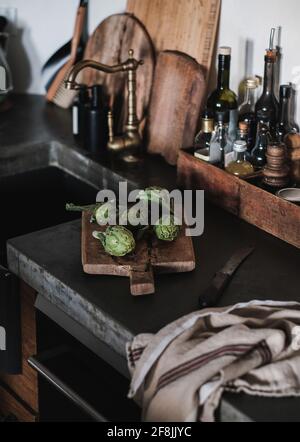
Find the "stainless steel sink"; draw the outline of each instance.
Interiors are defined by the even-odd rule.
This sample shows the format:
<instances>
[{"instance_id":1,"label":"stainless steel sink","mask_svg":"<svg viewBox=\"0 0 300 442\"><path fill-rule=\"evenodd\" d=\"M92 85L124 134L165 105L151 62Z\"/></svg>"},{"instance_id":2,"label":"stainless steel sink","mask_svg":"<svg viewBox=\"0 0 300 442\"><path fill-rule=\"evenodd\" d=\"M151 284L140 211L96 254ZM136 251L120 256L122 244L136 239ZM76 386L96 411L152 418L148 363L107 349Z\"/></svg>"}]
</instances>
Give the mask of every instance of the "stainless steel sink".
<instances>
[{"instance_id":1,"label":"stainless steel sink","mask_svg":"<svg viewBox=\"0 0 300 442\"><path fill-rule=\"evenodd\" d=\"M65 212L65 202L71 202L85 204L94 203L98 189L104 188L116 189L120 177L85 156L83 152L66 146L56 142L51 143L4 148L0 148L0 189L1 207L0 252L0 264L6 265L6 243L7 239L76 219L81 215Z\"/></svg>"}]
</instances>

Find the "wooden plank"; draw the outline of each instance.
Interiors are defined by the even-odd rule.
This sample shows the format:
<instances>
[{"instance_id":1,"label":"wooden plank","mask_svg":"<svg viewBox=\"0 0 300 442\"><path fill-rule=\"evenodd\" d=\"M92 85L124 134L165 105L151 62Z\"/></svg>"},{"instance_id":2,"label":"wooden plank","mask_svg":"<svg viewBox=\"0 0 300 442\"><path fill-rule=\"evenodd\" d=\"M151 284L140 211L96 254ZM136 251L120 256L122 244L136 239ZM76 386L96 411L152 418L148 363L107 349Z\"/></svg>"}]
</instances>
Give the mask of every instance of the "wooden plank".
<instances>
[{"instance_id":1,"label":"wooden plank","mask_svg":"<svg viewBox=\"0 0 300 442\"><path fill-rule=\"evenodd\" d=\"M1 380L34 411L38 413L38 376L35 370L30 367L27 361L29 357L37 353L36 336L36 329L35 310L34 305L37 293L23 282L21 282L20 292L21 300L21 320L22 342L22 375L1 375Z\"/></svg>"},{"instance_id":2,"label":"wooden plank","mask_svg":"<svg viewBox=\"0 0 300 442\"><path fill-rule=\"evenodd\" d=\"M153 271L159 273L169 273L188 272L195 269L195 258L192 239L185 236L185 230L183 227L177 240L171 243L159 241L153 236L149 244L148 239L140 239L137 243L135 252L124 257L116 258L109 255L105 252L99 241L93 238L92 234L94 230L101 231L105 230L105 227L101 227L90 223L91 213L85 212L82 218L82 261L84 272L95 275L106 275L130 277L131 289L131 295L138 296L155 293Z\"/></svg>"},{"instance_id":3,"label":"wooden plank","mask_svg":"<svg viewBox=\"0 0 300 442\"><path fill-rule=\"evenodd\" d=\"M5 416L13 415L17 418L19 422L33 423L38 421L38 416L25 407L14 395L1 385L0 386L0 412Z\"/></svg>"},{"instance_id":4,"label":"wooden plank","mask_svg":"<svg viewBox=\"0 0 300 442\"><path fill-rule=\"evenodd\" d=\"M300 207L281 199L274 195L245 181L239 179L184 152L180 152L178 164L178 184L186 188L204 190L206 198L221 207L253 225L294 246L300 249Z\"/></svg>"},{"instance_id":5,"label":"wooden plank","mask_svg":"<svg viewBox=\"0 0 300 442\"><path fill-rule=\"evenodd\" d=\"M150 35L154 43L157 52L165 50L175 50L187 53L198 61L204 69L208 76L210 72L214 49L219 19L221 2L218 0L152 0L128 0L127 5L127 12L133 13L144 24Z\"/></svg>"},{"instance_id":6,"label":"wooden plank","mask_svg":"<svg viewBox=\"0 0 300 442\"><path fill-rule=\"evenodd\" d=\"M177 52L166 51L159 54L156 68L146 130L146 141L148 152L154 154L162 154L170 165L176 165L179 150L192 146L197 128L199 115L206 90L205 80L201 67L195 60L188 56Z\"/></svg>"},{"instance_id":7,"label":"wooden plank","mask_svg":"<svg viewBox=\"0 0 300 442\"><path fill-rule=\"evenodd\" d=\"M139 67L137 74L137 115L141 121L145 116L149 103L155 65L155 53L152 42L147 32L142 24L136 18L129 14L117 14L109 17L102 22L95 30L88 42L84 56L85 59L91 59L109 65L114 65L122 63L128 59L128 53L129 49L133 49L135 59L144 59L144 65ZM127 96L126 92L127 76L124 72L109 74L93 69L87 68L82 72L83 78L83 83L89 86L96 84L103 85L105 94L114 111L114 116L119 131L123 131L125 122L127 117Z\"/></svg>"},{"instance_id":8,"label":"wooden plank","mask_svg":"<svg viewBox=\"0 0 300 442\"><path fill-rule=\"evenodd\" d=\"M242 180L240 186L240 218L277 237L299 248L300 248L300 207L282 199L272 194L252 185Z\"/></svg>"},{"instance_id":9,"label":"wooden plank","mask_svg":"<svg viewBox=\"0 0 300 442\"><path fill-rule=\"evenodd\" d=\"M151 261L157 273L174 273L174 263L176 263L176 273L192 272L195 268L195 257L192 238L185 235L185 225L181 229L179 236L175 242L167 243L169 242L163 243L156 238L153 238L152 242L151 257Z\"/></svg>"},{"instance_id":10,"label":"wooden plank","mask_svg":"<svg viewBox=\"0 0 300 442\"><path fill-rule=\"evenodd\" d=\"M189 154L182 152L179 157L177 174L178 182L187 189L196 189L205 190L207 197L215 204L222 207L231 213L239 216L240 208L240 180L233 176L224 176L225 172L224 171L202 161Z\"/></svg>"}]
</instances>

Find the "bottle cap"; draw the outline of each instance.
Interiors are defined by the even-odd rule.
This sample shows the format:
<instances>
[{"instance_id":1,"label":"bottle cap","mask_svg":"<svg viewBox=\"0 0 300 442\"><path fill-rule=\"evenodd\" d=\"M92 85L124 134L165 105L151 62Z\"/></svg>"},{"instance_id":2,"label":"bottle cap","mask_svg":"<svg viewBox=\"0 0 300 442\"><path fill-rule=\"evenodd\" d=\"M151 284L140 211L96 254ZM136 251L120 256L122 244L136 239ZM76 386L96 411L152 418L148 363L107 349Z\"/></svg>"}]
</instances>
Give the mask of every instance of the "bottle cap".
<instances>
[{"instance_id":1,"label":"bottle cap","mask_svg":"<svg viewBox=\"0 0 300 442\"><path fill-rule=\"evenodd\" d=\"M292 86L289 84L285 84L287 85L281 85L280 88L280 97L283 98L289 99L291 97L292 91Z\"/></svg>"},{"instance_id":2,"label":"bottle cap","mask_svg":"<svg viewBox=\"0 0 300 442\"><path fill-rule=\"evenodd\" d=\"M218 123L228 124L229 122L229 111L217 111L215 115L216 121Z\"/></svg>"},{"instance_id":3,"label":"bottle cap","mask_svg":"<svg viewBox=\"0 0 300 442\"><path fill-rule=\"evenodd\" d=\"M242 153L246 151L247 149L247 143L245 141L239 140L234 143L234 151L239 152L237 153Z\"/></svg>"},{"instance_id":4,"label":"bottle cap","mask_svg":"<svg viewBox=\"0 0 300 442\"><path fill-rule=\"evenodd\" d=\"M219 48L219 55L228 56L230 56L232 51L231 47L230 47L223 46Z\"/></svg>"},{"instance_id":5,"label":"bottle cap","mask_svg":"<svg viewBox=\"0 0 300 442\"><path fill-rule=\"evenodd\" d=\"M258 86L258 82L257 78L248 78L246 81L246 87L249 89L256 89Z\"/></svg>"},{"instance_id":6,"label":"bottle cap","mask_svg":"<svg viewBox=\"0 0 300 442\"><path fill-rule=\"evenodd\" d=\"M239 123L239 128L240 130L245 132L248 131L248 124L245 122L243 121Z\"/></svg>"},{"instance_id":7,"label":"bottle cap","mask_svg":"<svg viewBox=\"0 0 300 442\"><path fill-rule=\"evenodd\" d=\"M272 50L268 49L266 51L265 60L271 63L275 63L277 59L277 51L273 49Z\"/></svg>"}]
</instances>

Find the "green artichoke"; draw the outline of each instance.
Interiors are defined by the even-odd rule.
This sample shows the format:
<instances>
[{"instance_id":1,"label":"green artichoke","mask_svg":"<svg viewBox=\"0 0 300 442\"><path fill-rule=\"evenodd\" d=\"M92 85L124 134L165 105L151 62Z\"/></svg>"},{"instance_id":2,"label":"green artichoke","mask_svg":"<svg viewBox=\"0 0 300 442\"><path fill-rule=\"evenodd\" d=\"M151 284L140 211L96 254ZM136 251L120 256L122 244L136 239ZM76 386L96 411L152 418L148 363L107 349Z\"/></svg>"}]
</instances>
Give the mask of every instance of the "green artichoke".
<instances>
[{"instance_id":1,"label":"green artichoke","mask_svg":"<svg viewBox=\"0 0 300 442\"><path fill-rule=\"evenodd\" d=\"M149 221L148 218L148 206L145 202L143 209L139 210L137 210L134 206L127 210L123 210L120 214L119 220L119 224L128 226L128 228L133 228L140 229L145 227L148 226ZM138 225L136 222L139 221Z\"/></svg>"},{"instance_id":2,"label":"green artichoke","mask_svg":"<svg viewBox=\"0 0 300 442\"><path fill-rule=\"evenodd\" d=\"M111 224L116 224L117 220L117 214L116 201L109 201L105 203L104 203L97 208L94 212L92 219L93 220L97 222L97 224L101 226ZM116 219L111 219L114 218Z\"/></svg>"},{"instance_id":3,"label":"green artichoke","mask_svg":"<svg viewBox=\"0 0 300 442\"><path fill-rule=\"evenodd\" d=\"M156 235L159 240L171 242L176 240L177 239L180 232L180 226L178 221L177 221L173 215L169 216L170 215L164 215L158 222L154 227L154 231Z\"/></svg>"},{"instance_id":4,"label":"green artichoke","mask_svg":"<svg viewBox=\"0 0 300 442\"><path fill-rule=\"evenodd\" d=\"M100 240L105 250L109 255L117 257L122 257L134 251L136 245L135 240L131 232L122 226L109 226L104 233L100 232L93 232L93 237Z\"/></svg>"},{"instance_id":5,"label":"green artichoke","mask_svg":"<svg viewBox=\"0 0 300 442\"><path fill-rule=\"evenodd\" d=\"M138 196L140 200L144 200L150 202L155 202L158 204L166 204L168 203L168 199L166 195L163 194L166 193L167 195L167 190L160 187L158 187L152 186L154 187L149 187L139 192Z\"/></svg>"}]
</instances>

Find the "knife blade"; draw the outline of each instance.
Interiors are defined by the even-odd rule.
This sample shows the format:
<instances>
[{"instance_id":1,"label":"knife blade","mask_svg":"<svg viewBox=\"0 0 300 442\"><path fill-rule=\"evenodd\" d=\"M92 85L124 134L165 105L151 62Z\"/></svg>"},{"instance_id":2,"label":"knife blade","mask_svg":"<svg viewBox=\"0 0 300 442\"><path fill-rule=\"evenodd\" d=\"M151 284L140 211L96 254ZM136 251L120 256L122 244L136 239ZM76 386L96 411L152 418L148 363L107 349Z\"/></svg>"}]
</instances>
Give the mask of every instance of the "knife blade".
<instances>
[{"instance_id":1,"label":"knife blade","mask_svg":"<svg viewBox=\"0 0 300 442\"><path fill-rule=\"evenodd\" d=\"M235 273L244 261L253 253L254 249L253 247L246 247L248 248L243 248L238 251L230 258L222 269L216 273L209 287L203 292L199 298L199 304L200 308L206 308L215 307L220 299L225 290L232 278Z\"/></svg>"}]
</instances>

